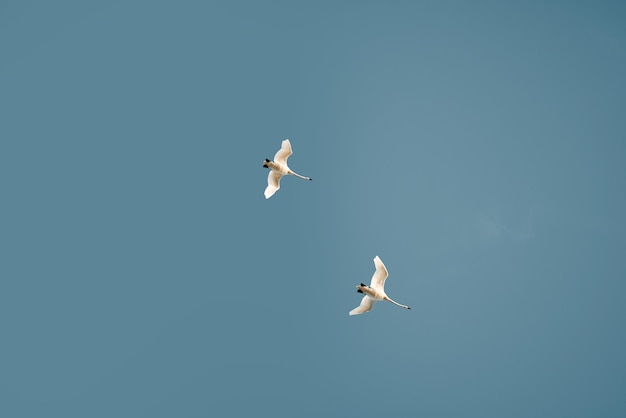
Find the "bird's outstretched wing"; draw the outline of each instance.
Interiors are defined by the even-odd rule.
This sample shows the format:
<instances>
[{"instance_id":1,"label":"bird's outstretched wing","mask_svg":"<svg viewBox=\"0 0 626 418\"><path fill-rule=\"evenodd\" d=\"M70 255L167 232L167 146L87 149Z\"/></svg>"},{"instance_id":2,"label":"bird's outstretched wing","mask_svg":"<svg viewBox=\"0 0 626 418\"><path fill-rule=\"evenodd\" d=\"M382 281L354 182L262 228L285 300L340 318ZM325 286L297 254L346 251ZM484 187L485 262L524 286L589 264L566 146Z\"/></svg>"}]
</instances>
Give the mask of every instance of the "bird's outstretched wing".
<instances>
[{"instance_id":1,"label":"bird's outstretched wing","mask_svg":"<svg viewBox=\"0 0 626 418\"><path fill-rule=\"evenodd\" d=\"M281 149L275 154L274 159L275 162L281 164L286 164L289 156L292 155L292 151L291 146L289 139L286 139L282 141Z\"/></svg>"},{"instance_id":2,"label":"bird's outstretched wing","mask_svg":"<svg viewBox=\"0 0 626 418\"><path fill-rule=\"evenodd\" d=\"M359 306L349 312L349 315L356 315L365 313L370 311L373 307L376 302L376 300L367 295L365 295L362 300Z\"/></svg>"},{"instance_id":3,"label":"bird's outstretched wing","mask_svg":"<svg viewBox=\"0 0 626 418\"><path fill-rule=\"evenodd\" d=\"M388 272L385 266L381 260L377 255L373 260L375 265L376 270L372 277L370 286L375 289L379 290L384 291L384 283L388 276Z\"/></svg>"},{"instance_id":4,"label":"bird's outstretched wing","mask_svg":"<svg viewBox=\"0 0 626 418\"><path fill-rule=\"evenodd\" d=\"M281 174L271 169L268 175L268 185L265 190L264 194L266 199L269 199L276 191L280 189L280 180L282 176Z\"/></svg>"}]
</instances>

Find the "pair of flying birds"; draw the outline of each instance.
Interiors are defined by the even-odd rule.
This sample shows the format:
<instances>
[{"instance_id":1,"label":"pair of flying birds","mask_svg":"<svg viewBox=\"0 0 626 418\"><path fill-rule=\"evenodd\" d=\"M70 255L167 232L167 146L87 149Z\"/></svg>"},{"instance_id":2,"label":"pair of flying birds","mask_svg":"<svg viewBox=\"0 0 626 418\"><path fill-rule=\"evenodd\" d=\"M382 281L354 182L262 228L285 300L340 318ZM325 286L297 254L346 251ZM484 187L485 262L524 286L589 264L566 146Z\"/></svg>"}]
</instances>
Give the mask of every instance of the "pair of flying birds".
<instances>
[{"instance_id":1,"label":"pair of flying birds","mask_svg":"<svg viewBox=\"0 0 626 418\"><path fill-rule=\"evenodd\" d=\"M365 313L371 310L377 301L384 300L406 309L410 309L410 307L398 303L388 297L384 291L384 283L388 276L388 271L380 258L377 255L374 259L375 271L369 286L362 283L356 287L358 293L365 294L359 306L349 312L349 315L356 315ZM280 180L285 175L292 175L307 180L313 180L310 178L296 173L289 168L287 164L287 158L293 154L289 139L284 139L280 149L275 155L273 161L266 158L263 167L270 169L268 177L268 185L264 193L267 200L277 192L280 188Z\"/></svg>"}]
</instances>

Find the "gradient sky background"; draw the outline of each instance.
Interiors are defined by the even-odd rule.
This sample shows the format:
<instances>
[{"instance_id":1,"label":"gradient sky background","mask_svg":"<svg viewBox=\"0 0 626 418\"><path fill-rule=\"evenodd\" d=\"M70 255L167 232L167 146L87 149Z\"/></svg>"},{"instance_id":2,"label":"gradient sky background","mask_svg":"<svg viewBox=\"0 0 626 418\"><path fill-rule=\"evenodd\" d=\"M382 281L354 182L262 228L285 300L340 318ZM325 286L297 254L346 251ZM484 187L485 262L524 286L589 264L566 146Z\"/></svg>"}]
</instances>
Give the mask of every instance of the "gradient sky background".
<instances>
[{"instance_id":1,"label":"gradient sky background","mask_svg":"<svg viewBox=\"0 0 626 418\"><path fill-rule=\"evenodd\" d=\"M4 1L0 3L0 331L0 416L13 417L511 417L626 417L626 168L626 7L622 1L399 1L235 2L127 0L104 1ZM361 299L353 286L371 278L375 254L380 256L390 271L386 291L411 312L380 302L368 315L347 316ZM261 161L272 157L285 137L292 141L291 167L315 181L284 178L281 190L268 201L263 196L267 175Z\"/></svg>"}]
</instances>

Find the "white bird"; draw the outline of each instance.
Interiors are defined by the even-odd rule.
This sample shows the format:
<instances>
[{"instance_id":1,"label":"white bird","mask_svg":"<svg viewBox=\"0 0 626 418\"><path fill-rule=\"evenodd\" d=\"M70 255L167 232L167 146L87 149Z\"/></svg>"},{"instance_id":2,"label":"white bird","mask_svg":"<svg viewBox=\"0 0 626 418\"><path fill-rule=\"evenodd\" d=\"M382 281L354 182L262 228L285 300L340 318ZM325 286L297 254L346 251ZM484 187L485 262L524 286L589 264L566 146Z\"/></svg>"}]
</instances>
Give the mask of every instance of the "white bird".
<instances>
[{"instance_id":1,"label":"white bird","mask_svg":"<svg viewBox=\"0 0 626 418\"><path fill-rule=\"evenodd\" d=\"M372 277L370 287L362 283L356 287L358 293L363 293L365 294L359 306L349 312L349 315L357 315L369 312L377 301L384 300L406 309L411 309L410 307L398 303L388 297L384 291L384 283L388 276L388 272L385 266L379 257L377 256L373 259L376 269Z\"/></svg>"},{"instance_id":2,"label":"white bird","mask_svg":"<svg viewBox=\"0 0 626 418\"><path fill-rule=\"evenodd\" d=\"M281 149L275 154L273 162L266 158L263 167L271 169L268 176L268 185L264 193L266 199L269 199L276 191L280 189L280 181L283 175L292 175L307 180L312 180L311 178L300 175L292 171L287 164L287 159L292 153L291 145L289 140L287 139L282 141Z\"/></svg>"}]
</instances>

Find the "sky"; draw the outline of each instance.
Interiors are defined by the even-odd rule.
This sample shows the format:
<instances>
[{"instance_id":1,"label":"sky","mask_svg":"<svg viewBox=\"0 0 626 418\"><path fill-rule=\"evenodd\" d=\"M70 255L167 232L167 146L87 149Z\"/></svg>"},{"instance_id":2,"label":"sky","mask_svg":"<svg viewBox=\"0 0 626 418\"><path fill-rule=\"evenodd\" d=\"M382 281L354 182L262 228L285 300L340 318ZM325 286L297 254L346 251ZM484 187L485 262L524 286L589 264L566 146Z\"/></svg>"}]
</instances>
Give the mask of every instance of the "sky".
<instances>
[{"instance_id":1,"label":"sky","mask_svg":"<svg viewBox=\"0 0 626 418\"><path fill-rule=\"evenodd\" d=\"M626 415L626 302L626 117L626 6L620 1L238 1L4 1L0 2L0 332L0 416L15 417L384 417L622 417ZM361 299L354 286L370 280L378 254L389 270L385 291L410 311L380 301L367 315L347 316ZM268 201L262 196L268 180L263 158L272 158L285 137L292 141L291 169L315 180L283 178L280 190Z\"/></svg>"}]
</instances>

